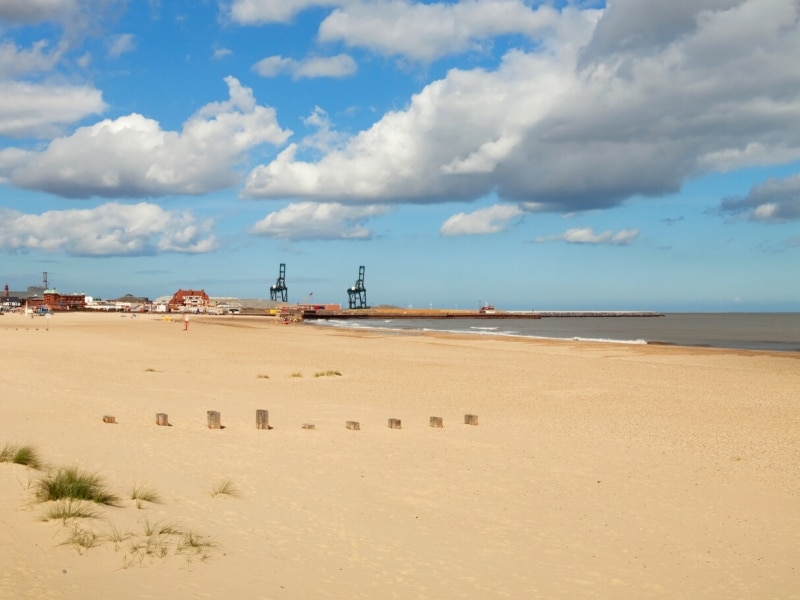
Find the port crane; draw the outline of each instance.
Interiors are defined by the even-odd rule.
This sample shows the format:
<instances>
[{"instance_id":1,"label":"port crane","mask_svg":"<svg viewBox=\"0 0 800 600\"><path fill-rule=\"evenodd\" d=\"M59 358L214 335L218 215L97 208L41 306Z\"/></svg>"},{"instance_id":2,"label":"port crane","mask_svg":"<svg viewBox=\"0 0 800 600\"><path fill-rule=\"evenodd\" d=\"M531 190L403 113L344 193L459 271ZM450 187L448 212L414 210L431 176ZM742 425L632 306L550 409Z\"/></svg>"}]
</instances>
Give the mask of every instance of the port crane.
<instances>
[{"instance_id":1,"label":"port crane","mask_svg":"<svg viewBox=\"0 0 800 600\"><path fill-rule=\"evenodd\" d=\"M277 301L288 302L288 289L285 282L285 263L280 263L279 274L275 284L270 287L270 297L272 301Z\"/></svg>"},{"instance_id":2,"label":"port crane","mask_svg":"<svg viewBox=\"0 0 800 600\"><path fill-rule=\"evenodd\" d=\"M359 266L359 277L355 284L347 289L349 304L349 308L354 309L364 309L368 308L366 296L366 289L364 284L365 268L364 266Z\"/></svg>"}]
</instances>

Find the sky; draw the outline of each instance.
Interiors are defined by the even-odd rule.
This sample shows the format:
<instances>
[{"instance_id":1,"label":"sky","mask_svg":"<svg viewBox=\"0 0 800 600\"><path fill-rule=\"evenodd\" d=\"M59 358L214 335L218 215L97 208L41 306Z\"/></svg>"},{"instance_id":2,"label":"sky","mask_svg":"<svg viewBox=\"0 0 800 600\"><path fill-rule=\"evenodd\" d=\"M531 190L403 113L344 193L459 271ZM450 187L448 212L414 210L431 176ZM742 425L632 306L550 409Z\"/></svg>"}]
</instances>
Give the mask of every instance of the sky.
<instances>
[{"instance_id":1,"label":"sky","mask_svg":"<svg viewBox=\"0 0 800 600\"><path fill-rule=\"evenodd\" d=\"M800 311L800 1L796 0L449 0L0 0L0 284L19 291L40 284L46 271L49 287L104 298L171 295L178 289L203 289L212 297L268 298L283 262L290 302L342 303L364 265L368 304L444 308L476 308L483 303L520 310Z\"/></svg>"}]
</instances>

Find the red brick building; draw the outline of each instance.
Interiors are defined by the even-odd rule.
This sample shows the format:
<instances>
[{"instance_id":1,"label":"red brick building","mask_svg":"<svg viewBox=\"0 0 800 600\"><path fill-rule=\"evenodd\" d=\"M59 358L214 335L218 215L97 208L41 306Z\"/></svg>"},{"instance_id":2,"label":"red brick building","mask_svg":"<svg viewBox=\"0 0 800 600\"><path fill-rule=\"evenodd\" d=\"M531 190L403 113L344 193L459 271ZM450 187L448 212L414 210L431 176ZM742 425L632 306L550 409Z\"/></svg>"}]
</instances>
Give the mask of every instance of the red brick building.
<instances>
[{"instance_id":1,"label":"red brick building","mask_svg":"<svg viewBox=\"0 0 800 600\"><path fill-rule=\"evenodd\" d=\"M197 312L195 311L205 312L209 305L209 298L204 290L179 290L173 296L168 303L168 310L171 312Z\"/></svg>"},{"instance_id":2,"label":"red brick building","mask_svg":"<svg viewBox=\"0 0 800 600\"><path fill-rule=\"evenodd\" d=\"M44 290L42 298L28 298L27 303L30 308L54 311L83 310L86 305L86 298L85 294L62 294L54 289Z\"/></svg>"}]
</instances>

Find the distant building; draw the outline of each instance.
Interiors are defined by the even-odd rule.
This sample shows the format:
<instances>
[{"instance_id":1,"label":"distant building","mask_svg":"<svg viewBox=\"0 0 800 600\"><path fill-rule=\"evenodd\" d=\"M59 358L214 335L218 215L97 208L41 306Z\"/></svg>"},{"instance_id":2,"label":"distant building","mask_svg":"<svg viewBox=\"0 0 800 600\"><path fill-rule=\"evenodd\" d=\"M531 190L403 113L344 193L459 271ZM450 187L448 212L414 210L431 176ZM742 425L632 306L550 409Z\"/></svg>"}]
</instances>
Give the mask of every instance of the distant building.
<instances>
[{"instance_id":1,"label":"distant building","mask_svg":"<svg viewBox=\"0 0 800 600\"><path fill-rule=\"evenodd\" d=\"M151 301L146 297L133 296L132 294L127 294L112 301L124 311L133 312L145 312L151 310Z\"/></svg>"},{"instance_id":2,"label":"distant building","mask_svg":"<svg viewBox=\"0 0 800 600\"><path fill-rule=\"evenodd\" d=\"M6 310L10 311L19 307L22 306L23 302L19 297L13 296L4 296L2 299L2 304L0 304L1 310Z\"/></svg>"},{"instance_id":3,"label":"distant building","mask_svg":"<svg viewBox=\"0 0 800 600\"><path fill-rule=\"evenodd\" d=\"M209 298L204 290L178 290L172 297L168 303L168 310L171 312L206 312L209 305Z\"/></svg>"},{"instance_id":4,"label":"distant building","mask_svg":"<svg viewBox=\"0 0 800 600\"><path fill-rule=\"evenodd\" d=\"M59 293L56 289L45 289L41 298L37 297L27 299L27 303L30 308L48 311L56 311L83 310L86 305L86 297L84 293L64 294Z\"/></svg>"}]
</instances>

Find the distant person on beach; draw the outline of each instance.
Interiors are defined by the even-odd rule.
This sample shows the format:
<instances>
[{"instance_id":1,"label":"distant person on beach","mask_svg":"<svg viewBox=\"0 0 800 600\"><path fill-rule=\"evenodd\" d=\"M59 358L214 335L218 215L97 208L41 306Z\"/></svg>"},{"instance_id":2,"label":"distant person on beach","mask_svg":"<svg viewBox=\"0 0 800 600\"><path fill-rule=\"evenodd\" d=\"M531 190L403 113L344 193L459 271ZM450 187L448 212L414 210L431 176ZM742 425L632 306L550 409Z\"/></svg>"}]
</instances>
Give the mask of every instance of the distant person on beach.
<instances>
[{"instance_id":1,"label":"distant person on beach","mask_svg":"<svg viewBox=\"0 0 800 600\"><path fill-rule=\"evenodd\" d=\"M184 329L185 331L188 330L189 324L189 315L188 313L184 313Z\"/></svg>"}]
</instances>

